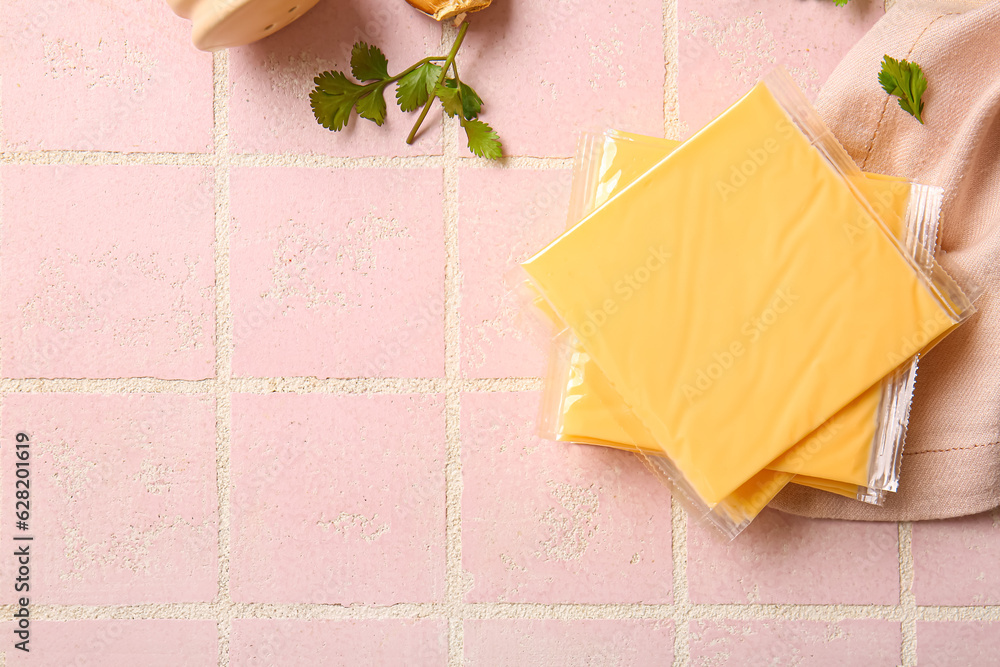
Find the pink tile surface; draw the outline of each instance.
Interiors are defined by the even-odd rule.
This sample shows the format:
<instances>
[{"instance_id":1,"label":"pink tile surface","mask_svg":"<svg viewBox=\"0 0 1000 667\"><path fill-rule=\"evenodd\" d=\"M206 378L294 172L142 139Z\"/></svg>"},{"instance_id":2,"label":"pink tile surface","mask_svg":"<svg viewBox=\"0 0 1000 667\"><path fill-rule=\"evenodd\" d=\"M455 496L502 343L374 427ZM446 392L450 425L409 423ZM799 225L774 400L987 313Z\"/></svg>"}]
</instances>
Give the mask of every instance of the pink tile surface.
<instances>
[{"instance_id":1,"label":"pink tile surface","mask_svg":"<svg viewBox=\"0 0 1000 667\"><path fill-rule=\"evenodd\" d=\"M83 394L5 394L2 399L3 443L0 449L4 489L15 488L14 442L18 431L29 434L29 530L15 532L20 536L31 536L29 598L33 604L130 604L211 601L217 592L217 508L215 468L215 399L201 395L141 394L110 396ZM14 558L0 559L0 577L13 582ZM13 516L0 524L0 539L12 545ZM9 604L17 597L12 586L4 587L3 602Z\"/></svg>"},{"instance_id":2,"label":"pink tile surface","mask_svg":"<svg viewBox=\"0 0 1000 667\"><path fill-rule=\"evenodd\" d=\"M8 667L178 667L213 667L218 665L218 632L216 622L211 620L115 620L41 621L33 620L30 626L29 653L12 649L10 644L5 644ZM12 637L7 621L4 633L5 638Z\"/></svg>"},{"instance_id":3,"label":"pink tile surface","mask_svg":"<svg viewBox=\"0 0 1000 667\"><path fill-rule=\"evenodd\" d=\"M935 605L1000 605L1000 510L990 513L950 520L913 523L914 593L918 604Z\"/></svg>"},{"instance_id":4,"label":"pink tile surface","mask_svg":"<svg viewBox=\"0 0 1000 667\"><path fill-rule=\"evenodd\" d=\"M752 0L678 0L678 44L680 60L678 83L680 111L685 137L696 131L734 102L762 76L778 65L783 65L812 99L845 54L883 14L883 2L876 0L852 0L846 7L838 7L832 2L802 2L798 0L772 0L765 3Z\"/></svg>"},{"instance_id":5,"label":"pink tile surface","mask_svg":"<svg viewBox=\"0 0 1000 667\"><path fill-rule=\"evenodd\" d=\"M386 395L358 396L273 394L232 396L232 548L229 591L235 601L246 602L368 604L439 601L444 591L444 430L443 399L439 396Z\"/></svg>"},{"instance_id":6,"label":"pink tile surface","mask_svg":"<svg viewBox=\"0 0 1000 667\"><path fill-rule=\"evenodd\" d=\"M2 1L0 150L8 151L0 176L0 378L73 378L70 384L10 382L0 400L0 542L14 546L15 434L26 430L31 436L30 543L31 654L15 651L10 620L1 623L0 664L60 666L289 665L647 666L672 665L676 629L693 665L897 665L914 649L899 622L874 617L900 602L897 525L825 522L766 512L737 540L726 544L710 528L688 525L685 594L694 607L665 607L673 600L670 496L632 455L607 449L549 443L534 436L539 396L483 380L538 377L547 359L507 298L506 272L564 229L571 172L523 159L500 165L442 156L440 112L432 112L416 145L403 143L415 115L391 107L386 127L356 119L340 134L318 126L307 101L316 73L347 68L353 41L384 46L393 73L441 49L442 27L401 2L328 0L272 38L216 56L214 73L229 73L213 101L213 57L190 47L190 25L159 0ZM571 157L579 130L614 127L658 136L677 113L688 133L712 118L779 62L813 96L839 59L883 12L879 0L853 0L842 9L829 0L680 0L621 3L500 1L474 17L458 67L485 100L483 118L498 130L509 156ZM915 651L919 667L993 665L1000 650L1000 624L979 620L1000 606L1000 513L913 525L914 591L918 605L959 605L958 621L918 621ZM349 391L466 391L455 406L441 394L237 393L217 416L215 369L230 366L214 332L227 330L231 313L233 377L400 378L386 383L348 383ZM216 267L215 169L229 158L214 154L213 128L242 166L228 170L228 268ZM445 267L458 268L458 378L445 378ZM109 614L91 605L137 605L114 614L172 616L164 620L50 620ZM0 561L1 604L14 603L15 560L11 549ZM855 619L817 622L813 605L853 604ZM301 156L372 159L327 160L338 168L277 167ZM228 488L228 531L220 537L218 474ZM304 604L345 605L357 619L319 620L327 612ZM446 470L459 475L455 507L446 514ZM447 257L446 221L457 218L457 257ZM678 76L679 109L663 88L667 67ZM448 588L447 554L462 559L456 590ZM675 27L662 21L676 12L679 63L666 51ZM128 166L60 164L82 160L134 162ZM920 619L950 616L937 607L918 610ZM51 152L64 150L103 151L97 157ZM449 460L445 433L461 446ZM470 606L454 611L448 591ZM251 392L269 383L237 380ZM275 380L281 389L313 384Z\"/></svg>"},{"instance_id":7,"label":"pink tile surface","mask_svg":"<svg viewBox=\"0 0 1000 667\"><path fill-rule=\"evenodd\" d=\"M898 604L899 599L898 534L897 524L818 520L813 520L766 509L737 539L728 543L711 527L689 523L688 542L688 580L690 601L698 603Z\"/></svg>"},{"instance_id":8,"label":"pink tile surface","mask_svg":"<svg viewBox=\"0 0 1000 667\"><path fill-rule=\"evenodd\" d=\"M465 169L459 174L459 241L461 276L462 373L466 378L543 376L546 368L548 349L545 344L547 333L543 327L533 332L525 326L525 305L520 301L521 295L511 291L510 275L517 273L517 263L531 256L566 228L566 214L572 180L571 171Z\"/></svg>"},{"instance_id":9,"label":"pink tile surface","mask_svg":"<svg viewBox=\"0 0 1000 667\"><path fill-rule=\"evenodd\" d=\"M831 665L864 665L868 667L892 667L901 664L901 628L898 622L865 619L861 620L843 620L835 622L770 620L690 621L690 664L694 667L772 667L790 665L797 667L827 667Z\"/></svg>"},{"instance_id":10,"label":"pink tile surface","mask_svg":"<svg viewBox=\"0 0 1000 667\"><path fill-rule=\"evenodd\" d=\"M236 168L232 175L231 297L234 322L233 373L239 376L304 376L337 377L374 376L434 377L443 375L444 250L442 206L442 176L440 170L334 170L287 168Z\"/></svg>"},{"instance_id":11,"label":"pink tile surface","mask_svg":"<svg viewBox=\"0 0 1000 667\"><path fill-rule=\"evenodd\" d=\"M952 622L917 621L917 664L921 667L963 667L973 665L997 665L1000 654L1000 622L976 622L970 621Z\"/></svg>"},{"instance_id":12,"label":"pink tile surface","mask_svg":"<svg viewBox=\"0 0 1000 667\"><path fill-rule=\"evenodd\" d=\"M85 150L198 152L210 150L212 141L212 56L196 51L190 44L190 24L176 17L162 0L108 0L99 3L41 2L30 0L5 0L0 6L0 24L5 25L4 54L0 61L0 76L3 105L3 145L12 150L58 149Z\"/></svg>"},{"instance_id":13,"label":"pink tile surface","mask_svg":"<svg viewBox=\"0 0 1000 667\"><path fill-rule=\"evenodd\" d=\"M535 667L593 665L614 665L618 667L651 667L671 664L673 657L672 621L644 620L575 620L571 621L551 620L491 620L465 621L465 649L464 666L469 667Z\"/></svg>"},{"instance_id":14,"label":"pink tile surface","mask_svg":"<svg viewBox=\"0 0 1000 667\"><path fill-rule=\"evenodd\" d=\"M174 379L202 379L214 375L214 214L211 173L204 168L164 166L39 166L3 165L0 172L3 182L3 243L0 249L0 297L3 374L8 377L62 377L85 378L145 376Z\"/></svg>"},{"instance_id":15,"label":"pink tile surface","mask_svg":"<svg viewBox=\"0 0 1000 667\"><path fill-rule=\"evenodd\" d=\"M507 155L573 156L577 132L584 129L612 127L659 136L663 133L663 107L664 59L662 27L663 6L660 0L637 0L624 4L591 3L585 8L578 2L541 3L530 0L508 0L492 4L489 10L472 18L470 30L459 56L462 79L474 87L485 102L483 119L497 129Z\"/></svg>"},{"instance_id":16,"label":"pink tile surface","mask_svg":"<svg viewBox=\"0 0 1000 667\"><path fill-rule=\"evenodd\" d=\"M462 554L467 586L467 602L607 603L612 602L668 603L671 599L671 530L669 494L633 454L603 448L542 441L533 435L538 393L484 393L462 395L461 418L463 493L462 498Z\"/></svg>"},{"instance_id":17,"label":"pink tile surface","mask_svg":"<svg viewBox=\"0 0 1000 667\"><path fill-rule=\"evenodd\" d=\"M381 47L388 59L390 74L397 74L424 57L447 53L441 47L441 28L436 22L419 14L403 2L385 2L381 0L354 0L350 2L322 1L304 16L273 36L254 44L230 51L230 122L232 147L236 152L309 153L345 156L439 154L441 113L436 109L425 120L419 140L409 147L404 141L419 112L404 114L395 103L395 85L386 89L387 119L382 127L356 116L342 132L334 133L317 124L310 106L309 96L315 75L328 70L349 71L351 48L355 42L361 41Z\"/></svg>"},{"instance_id":18,"label":"pink tile surface","mask_svg":"<svg viewBox=\"0 0 1000 667\"><path fill-rule=\"evenodd\" d=\"M377 620L321 621L255 619L234 619L230 640L230 666L235 667L252 667L277 664L287 667L332 667L342 665L404 665L415 667L444 667L447 663L447 622L443 620Z\"/></svg>"}]
</instances>

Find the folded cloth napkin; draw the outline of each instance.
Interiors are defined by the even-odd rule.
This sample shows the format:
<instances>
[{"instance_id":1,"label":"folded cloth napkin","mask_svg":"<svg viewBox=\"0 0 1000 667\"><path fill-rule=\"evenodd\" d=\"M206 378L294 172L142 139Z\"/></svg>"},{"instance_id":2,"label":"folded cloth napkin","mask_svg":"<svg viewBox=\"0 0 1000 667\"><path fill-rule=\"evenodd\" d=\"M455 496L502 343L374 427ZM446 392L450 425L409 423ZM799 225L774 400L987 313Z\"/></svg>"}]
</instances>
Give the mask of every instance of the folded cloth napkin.
<instances>
[{"instance_id":1,"label":"folded cloth napkin","mask_svg":"<svg viewBox=\"0 0 1000 667\"><path fill-rule=\"evenodd\" d=\"M825 121L862 169L909 178L946 189L942 212L942 247L948 254L941 262L945 268L968 276L985 290L977 302L979 312L921 359L897 494L890 494L883 508L790 484L773 502L778 509L807 516L861 520L916 520L952 517L987 511L1000 505L1000 2L938 2L900 0L847 55L824 86L816 103ZM876 79L885 55L920 63L929 81L922 124L899 108L895 98L888 98Z\"/></svg>"}]
</instances>

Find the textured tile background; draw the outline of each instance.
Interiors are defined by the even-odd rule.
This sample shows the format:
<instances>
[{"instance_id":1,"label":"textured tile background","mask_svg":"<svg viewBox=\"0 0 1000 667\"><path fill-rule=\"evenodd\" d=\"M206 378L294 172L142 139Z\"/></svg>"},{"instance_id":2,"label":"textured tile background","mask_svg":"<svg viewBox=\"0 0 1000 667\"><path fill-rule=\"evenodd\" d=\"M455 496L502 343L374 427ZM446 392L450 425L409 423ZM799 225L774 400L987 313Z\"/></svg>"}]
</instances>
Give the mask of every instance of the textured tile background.
<instances>
[{"instance_id":1,"label":"textured tile background","mask_svg":"<svg viewBox=\"0 0 1000 667\"><path fill-rule=\"evenodd\" d=\"M626 665L986 665L1000 649L1000 514L916 525L817 522L768 512L731 545L694 524L636 460L620 452L545 443L531 433L546 355L519 326L504 286L505 270L564 227L575 131L608 127L682 138L730 103L764 71L782 62L811 93L883 9L871 0L837 8L828 0L637 0L615 7L592 0L501 0L474 20L459 65L487 102L484 117L500 131L510 157L496 165L469 157L458 129L434 112L416 145L402 143L411 120L393 112L383 129L362 122L337 135L316 126L307 105L311 79L321 69L344 66L355 39L385 45L393 71L450 42L456 31L416 16L403 2L323 0L305 19L255 45L209 56L188 46L189 27L158 0L104 0L99 3L5 0L0 9L0 267L0 539L10 544L13 437L23 429L33 434L34 632L30 657L11 650L5 624L0 665ZM13 612L9 583L0 583L4 618ZM10 582L13 561L0 558L0 582Z\"/></svg>"}]
</instances>

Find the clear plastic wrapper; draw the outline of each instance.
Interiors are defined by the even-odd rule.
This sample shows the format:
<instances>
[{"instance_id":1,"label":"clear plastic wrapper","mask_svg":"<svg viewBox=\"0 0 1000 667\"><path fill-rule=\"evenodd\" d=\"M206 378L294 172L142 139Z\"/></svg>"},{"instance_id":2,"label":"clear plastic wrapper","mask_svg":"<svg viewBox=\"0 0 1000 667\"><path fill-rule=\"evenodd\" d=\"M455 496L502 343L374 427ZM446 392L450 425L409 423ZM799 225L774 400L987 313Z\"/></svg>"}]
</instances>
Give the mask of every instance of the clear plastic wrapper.
<instances>
[{"instance_id":1,"label":"clear plastic wrapper","mask_svg":"<svg viewBox=\"0 0 1000 667\"><path fill-rule=\"evenodd\" d=\"M908 358L973 312L971 302L923 247L909 254L888 230L898 213L879 211L865 199L863 177L790 82L780 76L763 83L671 155L623 189L523 266L548 305L570 328L662 452L646 460L669 479L697 514L709 514L729 495L745 487L755 475ZM740 516L719 519L736 530Z\"/></svg>"},{"instance_id":2,"label":"clear plastic wrapper","mask_svg":"<svg viewBox=\"0 0 1000 667\"><path fill-rule=\"evenodd\" d=\"M895 490L898 480L898 462L905 435L917 366L916 356L868 392L864 400L838 414L832 421L784 455L774 470L799 473L793 481L879 505L886 490ZM605 391L605 383L572 334L564 332L553 344L551 367L539 421L541 435L551 439L633 449L639 446L625 434L620 425L634 419L614 393ZM679 142L610 130L602 133L584 133L579 144L569 218L573 223L647 170L679 145ZM911 184L901 179L869 174L871 185L868 200L900 212L906 229L893 229L894 234L905 239L909 248L914 242L935 249L941 198L941 189ZM821 476L835 472L833 479Z\"/></svg>"}]
</instances>

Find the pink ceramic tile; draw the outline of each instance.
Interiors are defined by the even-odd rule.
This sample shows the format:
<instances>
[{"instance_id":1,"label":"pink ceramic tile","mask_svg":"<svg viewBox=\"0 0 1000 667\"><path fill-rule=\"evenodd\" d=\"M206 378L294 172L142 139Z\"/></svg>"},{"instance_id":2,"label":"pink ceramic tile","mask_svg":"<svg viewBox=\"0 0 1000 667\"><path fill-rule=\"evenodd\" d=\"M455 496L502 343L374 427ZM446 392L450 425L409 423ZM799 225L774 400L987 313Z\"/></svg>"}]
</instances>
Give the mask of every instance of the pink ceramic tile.
<instances>
[{"instance_id":1,"label":"pink ceramic tile","mask_svg":"<svg viewBox=\"0 0 1000 667\"><path fill-rule=\"evenodd\" d=\"M233 599L242 602L377 604L439 601L444 591L444 403L440 396L393 395L353 396L272 394L232 396L232 546L230 586Z\"/></svg>"},{"instance_id":2,"label":"pink ceramic tile","mask_svg":"<svg viewBox=\"0 0 1000 667\"><path fill-rule=\"evenodd\" d=\"M461 412L462 464L464 488L462 498L462 550L468 602L607 603L665 603L671 601L671 527L669 494L633 454L604 448L543 441L533 435L539 393L483 393L462 395Z\"/></svg>"},{"instance_id":3,"label":"pink ceramic tile","mask_svg":"<svg viewBox=\"0 0 1000 667\"><path fill-rule=\"evenodd\" d=\"M511 291L510 275L517 272L517 263L531 256L565 229L572 174L568 171L470 169L459 172L459 242L462 283L461 313L462 331L462 370L465 377L541 376L545 372L548 349L544 344L546 333L543 327L534 332L526 327L524 305L520 300L523 295Z\"/></svg>"},{"instance_id":4,"label":"pink ceramic tile","mask_svg":"<svg viewBox=\"0 0 1000 667\"><path fill-rule=\"evenodd\" d=\"M332 170L289 168L247 168L234 170L232 177L231 297L234 322L233 374L245 376L304 376L337 377L374 376L441 377L444 371L444 250L440 170Z\"/></svg>"},{"instance_id":5,"label":"pink ceramic tile","mask_svg":"<svg viewBox=\"0 0 1000 667\"><path fill-rule=\"evenodd\" d=\"M525 620L491 619L466 621L464 636L465 655L464 662L465 667L537 667L585 665L627 667L655 667L672 664L673 656L673 634L671 621L647 620Z\"/></svg>"},{"instance_id":6,"label":"pink ceramic tile","mask_svg":"<svg viewBox=\"0 0 1000 667\"><path fill-rule=\"evenodd\" d=\"M250 667L279 664L285 667L332 667L342 665L403 665L415 667L443 667L448 663L447 622L443 620L366 620L330 621L234 619L230 641L230 666L235 667Z\"/></svg>"},{"instance_id":7,"label":"pink ceramic tile","mask_svg":"<svg viewBox=\"0 0 1000 667\"><path fill-rule=\"evenodd\" d=\"M309 97L315 75L328 70L350 71L351 45L360 41L379 46L388 58L390 74L397 74L426 56L442 55L440 25L401 2L385 2L381 0L353 0L349 2L320 2L303 17L265 40L230 51L230 135L233 147L237 152L296 153L315 153L341 156L439 154L441 115L436 108L424 122L419 140L409 147L404 141L419 112L402 113L395 102L395 85L389 86L384 95L388 108L387 120L382 127L355 116L344 130L334 133L318 125L311 109Z\"/></svg>"},{"instance_id":8,"label":"pink ceramic tile","mask_svg":"<svg viewBox=\"0 0 1000 667\"><path fill-rule=\"evenodd\" d=\"M837 622L769 620L690 621L690 664L694 667L770 667L792 665L799 667L827 667L831 665L864 665L868 667L892 667L901 664L900 648L902 641L900 624L896 621L866 620L842 620Z\"/></svg>"},{"instance_id":9,"label":"pink ceramic tile","mask_svg":"<svg viewBox=\"0 0 1000 667\"><path fill-rule=\"evenodd\" d=\"M1000 561L1000 510L990 513L950 520L913 523L914 592L918 605L1000 605L1000 571L997 566Z\"/></svg>"},{"instance_id":10,"label":"pink ceramic tile","mask_svg":"<svg viewBox=\"0 0 1000 667\"><path fill-rule=\"evenodd\" d=\"M611 127L658 136L663 133L663 89L665 73L662 25L663 6L661 0L637 0L620 4L505 0L472 18L468 35L459 55L462 79L472 85L484 100L483 119L494 127L503 141L505 155L572 156L579 130Z\"/></svg>"},{"instance_id":11,"label":"pink ceramic tile","mask_svg":"<svg viewBox=\"0 0 1000 667\"><path fill-rule=\"evenodd\" d=\"M956 667L996 665L1000 654L1000 622L943 622L917 621L917 664L921 667Z\"/></svg>"},{"instance_id":12,"label":"pink ceramic tile","mask_svg":"<svg viewBox=\"0 0 1000 667\"><path fill-rule=\"evenodd\" d=\"M190 24L174 15L163 0L107 0L96 4L58 1L5 0L0 6L0 24L5 25L4 57L0 59L3 105L3 139L8 149L21 150L47 149L194 152L210 150L212 141L212 57L190 46Z\"/></svg>"},{"instance_id":13,"label":"pink ceramic tile","mask_svg":"<svg viewBox=\"0 0 1000 667\"><path fill-rule=\"evenodd\" d=\"M213 667L218 664L218 629L214 620L117 620L39 621L31 620L28 653L11 648L15 640L12 633L4 631L7 667L178 667Z\"/></svg>"},{"instance_id":14,"label":"pink ceramic tile","mask_svg":"<svg viewBox=\"0 0 1000 667\"><path fill-rule=\"evenodd\" d=\"M198 167L148 166L42 166L4 165L0 170L3 181L3 243L0 247L0 298L3 374L8 377L109 377L150 376L162 378L201 379L214 375L214 220L211 173Z\"/></svg>"},{"instance_id":15,"label":"pink ceramic tile","mask_svg":"<svg viewBox=\"0 0 1000 667\"><path fill-rule=\"evenodd\" d=\"M686 137L699 129L749 90L760 77L779 65L783 65L812 99L834 68L848 51L883 14L883 2L875 0L854 0L844 7L838 7L832 2L802 2L798 0L774 0L764 3L753 0L677 0L679 62L678 79L680 114Z\"/></svg>"},{"instance_id":16,"label":"pink ceramic tile","mask_svg":"<svg viewBox=\"0 0 1000 667\"><path fill-rule=\"evenodd\" d=\"M3 446L0 451L4 488L15 489L15 437L20 431L29 435L27 531L15 529L12 507L9 521L0 522L0 531L4 544L26 545L29 551L29 601L37 604L130 604L211 601L217 590L217 508L215 465L215 402L211 396L170 394L135 394L114 396L83 394L8 394L2 397ZM14 558L3 558L1 577L13 582ZM11 587L4 587L3 602L8 604L21 595ZM32 541L11 541L28 535Z\"/></svg>"},{"instance_id":17,"label":"pink ceramic tile","mask_svg":"<svg viewBox=\"0 0 1000 667\"><path fill-rule=\"evenodd\" d=\"M690 600L696 603L896 604L899 600L898 531L896 524L817 520L804 518L766 509L740 536L728 543L714 528L689 522L688 543L688 579Z\"/></svg>"}]
</instances>

